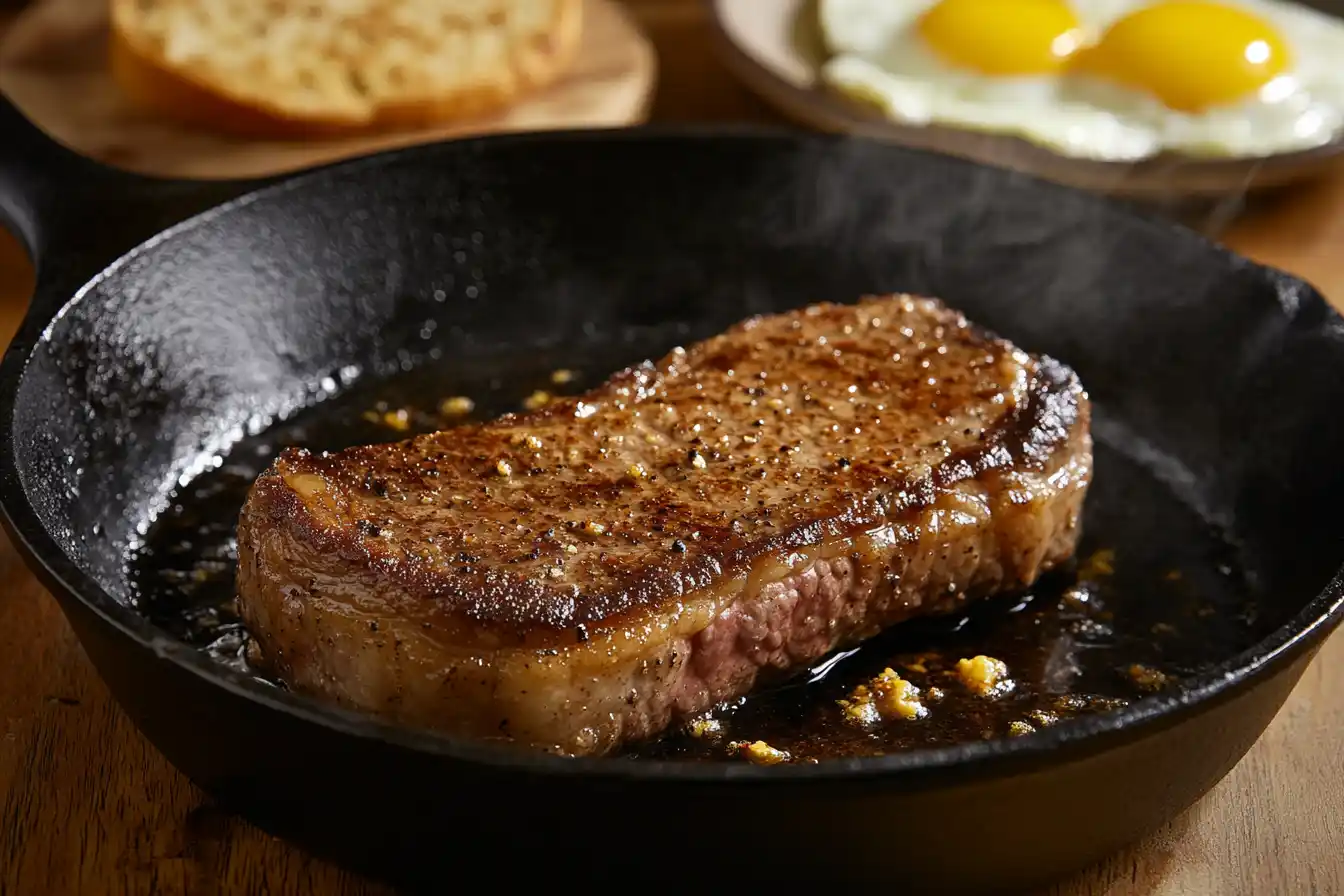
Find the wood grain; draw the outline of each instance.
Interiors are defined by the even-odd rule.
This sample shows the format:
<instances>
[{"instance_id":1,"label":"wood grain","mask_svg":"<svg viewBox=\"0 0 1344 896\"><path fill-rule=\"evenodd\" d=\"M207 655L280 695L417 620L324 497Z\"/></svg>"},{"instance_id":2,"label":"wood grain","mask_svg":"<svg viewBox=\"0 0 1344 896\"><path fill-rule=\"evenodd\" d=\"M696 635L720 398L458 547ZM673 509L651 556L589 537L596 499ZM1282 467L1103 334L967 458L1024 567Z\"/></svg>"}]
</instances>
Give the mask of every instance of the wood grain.
<instances>
[{"instance_id":1,"label":"wood grain","mask_svg":"<svg viewBox=\"0 0 1344 896\"><path fill-rule=\"evenodd\" d=\"M645 119L656 76L656 61L651 46L623 6L613 0L584 0L584 32L576 61L560 82L527 97L503 113L421 129L328 140L286 141L252 140L216 135L167 122L128 103L107 71L108 16L105 0L36 0L8 28L0 47L0 89L48 134L89 156L126 169L151 174L197 178L244 178L265 176L404 145L484 133L565 128L614 127L637 123Z\"/></svg>"},{"instance_id":2,"label":"wood grain","mask_svg":"<svg viewBox=\"0 0 1344 896\"><path fill-rule=\"evenodd\" d=\"M205 798L156 753L117 709L85 660L55 604L29 576L8 546L0 543L0 894L258 894L263 893L384 894L388 890L315 860L239 821L212 810ZM1206 799L1145 841L1049 891L1052 896L1161 896L1221 894L1344 894L1344 751L1344 635L1329 641L1269 730L1243 761ZM728 76L713 54L702 6L697 0L626 0L657 46L663 77L653 105L654 119L779 121L773 112ZM1344 263L1336 259L1344 237L1344 175L1279 197L1235 223L1225 239L1240 251L1312 279L1329 296L1344 298ZM13 332L32 282L13 240L0 238L0 339Z\"/></svg>"}]
</instances>

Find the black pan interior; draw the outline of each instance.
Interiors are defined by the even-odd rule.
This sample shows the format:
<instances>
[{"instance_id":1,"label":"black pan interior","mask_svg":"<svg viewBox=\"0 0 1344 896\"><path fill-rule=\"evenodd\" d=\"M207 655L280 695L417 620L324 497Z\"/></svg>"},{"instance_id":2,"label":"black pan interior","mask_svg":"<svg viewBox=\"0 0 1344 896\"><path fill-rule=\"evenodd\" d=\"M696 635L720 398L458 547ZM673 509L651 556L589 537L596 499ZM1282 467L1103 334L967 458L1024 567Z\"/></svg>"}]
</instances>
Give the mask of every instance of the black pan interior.
<instances>
[{"instance_id":1,"label":"black pan interior","mask_svg":"<svg viewBox=\"0 0 1344 896\"><path fill-rule=\"evenodd\" d=\"M1182 515L1166 518L1142 488L1102 487L1091 517L1171 546L1160 561L1216 566L1208 544L1224 545L1236 559L1237 594L1256 602L1256 626L1221 642L1228 655L1200 657L1201 667L1224 660L1302 609L1340 567L1344 481L1336 472L1344 441L1340 322L1310 287L1228 255L1197 237L1033 180L932 155L841 138L756 136L710 138L634 132L615 136L519 137L425 148L323 171L208 214L141 248L95 281L50 328L23 376L16 403L14 442L22 483L48 532L112 602L134 606L139 567L127 560L198 477L224 465L232 446L338 393L432 387L409 373L432 368L481 383L528 365L580 367L594 374L718 331L747 315L890 290L935 294L1029 350L1051 353L1076 367L1098 408L1096 430L1107 469L1159 483ZM1192 519L1217 537L1191 538Z\"/></svg>"}]
</instances>

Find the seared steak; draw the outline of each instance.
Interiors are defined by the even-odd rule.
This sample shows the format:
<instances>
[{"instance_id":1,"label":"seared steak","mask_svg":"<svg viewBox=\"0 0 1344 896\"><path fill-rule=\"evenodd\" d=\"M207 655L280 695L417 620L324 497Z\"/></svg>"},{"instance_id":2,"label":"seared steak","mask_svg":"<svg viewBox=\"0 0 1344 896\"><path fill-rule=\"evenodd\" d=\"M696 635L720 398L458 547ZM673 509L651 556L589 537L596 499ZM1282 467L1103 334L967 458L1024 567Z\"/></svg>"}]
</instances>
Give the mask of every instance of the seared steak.
<instances>
[{"instance_id":1,"label":"seared steak","mask_svg":"<svg viewBox=\"0 0 1344 896\"><path fill-rule=\"evenodd\" d=\"M1074 553L1092 463L1088 398L1070 368L993 338L934 300L897 296L757 318L661 360L627 369L582 397L561 399L537 412L462 426L400 442L321 454L287 449L253 486L239 524L239 604L260 664L295 689L410 724L569 754L604 754L748 692L767 675L779 676L913 616L951 611L979 594L1024 586Z\"/></svg>"}]
</instances>

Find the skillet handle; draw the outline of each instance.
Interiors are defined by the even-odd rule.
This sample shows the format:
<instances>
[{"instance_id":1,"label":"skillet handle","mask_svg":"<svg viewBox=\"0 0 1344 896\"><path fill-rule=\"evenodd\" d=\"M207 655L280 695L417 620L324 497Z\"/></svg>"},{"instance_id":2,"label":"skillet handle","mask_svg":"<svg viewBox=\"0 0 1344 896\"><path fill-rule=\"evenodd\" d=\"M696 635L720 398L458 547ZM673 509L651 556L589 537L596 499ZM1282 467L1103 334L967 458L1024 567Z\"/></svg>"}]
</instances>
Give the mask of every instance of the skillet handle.
<instances>
[{"instance_id":1,"label":"skillet handle","mask_svg":"<svg viewBox=\"0 0 1344 896\"><path fill-rule=\"evenodd\" d=\"M37 286L28 317L47 318L81 286L113 260L157 232L197 212L255 188L269 181L189 181L148 177L104 166L67 148L33 125L6 96L0 93L0 225L12 229L25 246L37 270Z\"/></svg>"}]
</instances>

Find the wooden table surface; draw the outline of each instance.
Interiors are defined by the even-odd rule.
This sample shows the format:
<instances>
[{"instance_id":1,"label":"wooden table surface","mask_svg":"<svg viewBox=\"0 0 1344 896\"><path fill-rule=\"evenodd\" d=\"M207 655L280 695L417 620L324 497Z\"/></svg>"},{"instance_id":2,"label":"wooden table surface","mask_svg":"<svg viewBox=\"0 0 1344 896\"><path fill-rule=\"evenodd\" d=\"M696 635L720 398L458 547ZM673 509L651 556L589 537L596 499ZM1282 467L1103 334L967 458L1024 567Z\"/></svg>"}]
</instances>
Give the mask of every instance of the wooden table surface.
<instances>
[{"instance_id":1,"label":"wooden table surface","mask_svg":"<svg viewBox=\"0 0 1344 896\"><path fill-rule=\"evenodd\" d=\"M0 535L0 894L385 893L384 888L322 863L242 822L212 809L206 797L162 759L117 708L93 672L52 598L36 583ZM1055 894L1344 894L1344 650L1344 635L1328 643L1270 729L1239 766L1202 801L1148 840L1054 889ZM660 86L652 116L662 120L738 119L779 121L771 111L731 80L715 59L698 0L627 0L650 33L660 54ZM1337 303L1344 302L1344 264L1337 250L1344 242L1344 172L1333 179L1282 197L1236 222L1225 238L1235 249L1309 278ZM21 317L32 276L15 243L0 234L0 338L7 340Z\"/></svg>"}]
</instances>

